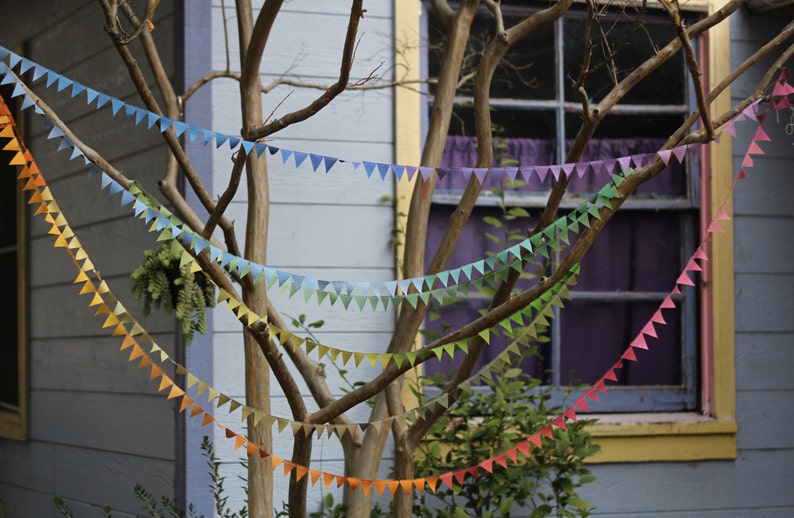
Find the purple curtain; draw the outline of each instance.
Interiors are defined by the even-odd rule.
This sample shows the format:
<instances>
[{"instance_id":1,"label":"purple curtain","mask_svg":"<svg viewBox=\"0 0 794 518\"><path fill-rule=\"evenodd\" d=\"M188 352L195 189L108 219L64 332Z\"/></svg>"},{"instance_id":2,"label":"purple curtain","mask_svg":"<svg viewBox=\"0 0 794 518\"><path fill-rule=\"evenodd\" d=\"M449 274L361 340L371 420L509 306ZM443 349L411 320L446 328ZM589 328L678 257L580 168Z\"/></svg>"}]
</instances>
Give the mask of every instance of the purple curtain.
<instances>
[{"instance_id":1,"label":"purple curtain","mask_svg":"<svg viewBox=\"0 0 794 518\"><path fill-rule=\"evenodd\" d=\"M625 211L614 216L582 261L582 273L572 291L627 292L668 292L680 269L681 223L679 214L671 211ZM616 300L585 300L569 301L560 316L560 369L564 383L594 382L614 362L656 309L659 302ZM659 338L650 351L639 351L643 361L629 366L625 372L624 382L633 385L680 384L681 363L680 346L681 322L678 313L668 319L668 325L659 327ZM499 247L485 235L499 232L482 220L485 215L501 218L498 208L478 207L466 227L449 263L451 267L479 260ZM601 139L592 141L582 161L599 160L655 152L664 142L660 139ZM440 318L426 323L428 329L440 332L461 327L487 307L487 300L470 297L439 309ZM548 165L554 163L555 149L554 141L538 139L508 139L504 151L521 164ZM441 167L471 167L476 161L475 139L467 137L449 137ZM684 169L678 165L670 168L644 187L643 192L659 196L679 196L686 193ZM432 208L428 231L428 263L455 207L437 205ZM601 188L608 180L606 172L572 180L571 188L583 193L591 193ZM550 345L543 345L539 349L544 358L525 361L524 368L536 376L544 376L550 365ZM479 368L496 356L505 346L505 338L497 338L485 350L478 363ZM459 360L426 363L427 374L452 371L459 366ZM455 190L466 187L460 176L452 172L440 181L437 188ZM542 185L534 183L520 189L529 191L550 190L552 180L550 175ZM511 223L526 228L535 223L531 219ZM497 180L488 177L485 187L499 186ZM524 287L534 282L529 280L521 283Z\"/></svg>"}]
</instances>

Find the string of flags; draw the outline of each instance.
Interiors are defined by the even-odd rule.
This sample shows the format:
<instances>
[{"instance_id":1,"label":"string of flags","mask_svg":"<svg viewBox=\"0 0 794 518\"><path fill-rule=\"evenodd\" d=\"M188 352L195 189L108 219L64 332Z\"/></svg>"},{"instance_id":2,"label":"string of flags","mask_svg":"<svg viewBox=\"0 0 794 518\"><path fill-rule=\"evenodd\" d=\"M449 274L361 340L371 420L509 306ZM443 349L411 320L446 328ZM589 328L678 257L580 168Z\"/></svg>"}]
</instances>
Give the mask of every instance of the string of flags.
<instances>
[{"instance_id":1,"label":"string of flags","mask_svg":"<svg viewBox=\"0 0 794 518\"><path fill-rule=\"evenodd\" d=\"M550 174L557 181L562 174L582 177L588 174L601 174L609 177L618 167L625 173L631 168L640 168L655 160L657 156L667 164L674 157L681 162L687 151L696 152L701 144L691 144L655 153L636 154L618 158L557 165L527 165L481 168L463 168L459 167L441 168L363 161L349 161L341 158L281 148L260 141L248 141L239 136L225 134L166 117L136 106L82 84L19 55L0 45L0 61L8 59L11 69L17 68L20 75L31 72L31 83L43 82L47 88L55 88L57 92L66 92L71 99L84 98L87 106L96 109L109 108L114 116L124 116L138 125L145 125L147 130L163 132L173 128L177 136L185 136L192 142L198 140L208 147L212 142L217 149L228 146L229 151L241 150L246 154L254 153L260 158L266 151L270 155L279 157L284 165L290 163L297 169L306 164L315 172L329 173L337 164L348 164L356 171L361 170L370 178L392 178L412 180L418 174L426 180L434 171L442 179L448 174L459 175L467 182L473 175L481 184L487 175L491 177L503 177L512 181L521 178L527 183L537 181L542 183ZM35 100L27 96L23 100L23 109L35 106ZM13 94L22 95L20 87ZM12 83L10 79L4 84Z\"/></svg>"},{"instance_id":2,"label":"string of flags","mask_svg":"<svg viewBox=\"0 0 794 518\"><path fill-rule=\"evenodd\" d=\"M298 478L309 476L313 485L321 479L327 488L335 482L338 488L347 483L354 490L360 487L366 492L373 488L380 494L387 490L393 494L401 489L409 493L413 488L434 491L440 481L452 488L455 482L462 483L467 476L477 476L480 471L492 472L495 463L506 468L508 462L518 463L518 453L527 456L532 446L541 447L544 437L554 441L554 429L565 429L567 420L576 421L578 412L589 412L589 402L599 401L598 393L607 391L607 382L617 381L617 373L627 362L638 361L634 349L649 349L648 340L657 337L656 326L666 324L662 310L676 308L671 296L680 292L680 286L695 286L689 274L703 270L698 261L708 261L704 246L714 232L724 232L718 222L730 219L724 208L738 180L746 178L745 170L753 165L752 155L764 154L758 143L769 139L761 126L766 113L756 116L757 102L740 114L759 122L757 129L727 196L716 212L707 228L707 235L687 262L672 291L610 369L565 411L540 430L510 448L471 467L442 473L437 476L407 480L367 480L337 475L299 465L272 455L225 426L221 425L169 377L153 364L151 358L138 343L135 336L147 334L112 294L104 281L96 283L88 276L87 271L95 272L88 256L65 219L29 151L25 149L15 131L11 115L5 106L0 114L0 137L10 138L3 149L16 152L9 164L22 166L21 180L26 181L24 189L32 192L28 203L40 204L35 214L44 214L47 221L53 225L50 233L56 236L55 246L65 248L80 271L74 283L84 283L80 293L92 295L91 307L98 306L96 315L107 315L103 328L113 328L112 335L123 337L122 350L131 349L130 361L140 359L141 367L153 367L150 380L160 379L160 391L169 390L168 399L182 398L180 411L189 412L195 417L203 414L202 425L214 423L224 430L226 437L235 441L235 450L245 446L247 455L271 456L275 470L282 464L285 476L294 470ZM773 89L772 106L777 108L786 103L779 98L794 92L787 82L788 76L782 77ZM22 103L30 106L29 99L27 95Z\"/></svg>"},{"instance_id":3,"label":"string of flags","mask_svg":"<svg viewBox=\"0 0 794 518\"><path fill-rule=\"evenodd\" d=\"M118 300L93 266L88 254L82 247L63 214L48 192L41 192L41 196L47 201L53 201L46 209L46 220L53 225L50 234L60 235L54 245L66 247L76 264L78 259L83 262L74 284L85 283L80 294L95 293L92 286L102 286L100 297L115 305L107 324L114 325L120 322L131 325L139 346L141 342L151 343L149 354L159 357L159 364L171 363L177 374L186 376L188 389L197 386L197 397L205 393L209 404L215 400L219 409L228 404L230 414L240 407L243 420L253 415L256 420L265 420L270 426L277 423L280 432L288 426L294 431L302 430L306 433L343 434L355 427L376 426L381 423L356 423L352 425L315 424L299 422L262 413L226 395L207 384L169 356ZM479 332L479 336L489 343L492 333L501 331L517 340L516 332L537 338L539 325L548 325L548 318L554 318L553 306L562 306L560 298L571 298L567 286L573 283L579 269L577 265L566 275L536 301L506 318L497 325ZM379 359L385 368L390 360L400 367L406 362L412 367L433 356L439 359L446 353L451 357L456 350L468 352L467 339L404 354L361 353L332 348L316 343L311 344L326 351L320 351L319 359L328 354L335 362L340 355L343 363L353 360L357 366L366 358L374 365ZM38 186L46 186L46 181L21 141L7 127L0 135L10 139L3 149L7 151L15 151L23 157L30 156L26 170L20 175L20 179L27 178L25 189L30 190ZM501 364L510 362L510 355L521 355L520 344L515 342L502 351L497 357L459 386L463 390L470 391L479 380L492 374ZM265 321L260 317L250 321L252 313L241 301L221 289L220 297L245 325ZM405 417L411 421L424 416L425 410L437 404L447 407L449 403L443 395L428 401L421 407L413 409L400 416L393 416L382 422L388 425L394 418ZM270 337L285 347L291 341L301 343L296 335L269 326ZM165 371L147 359L140 367L151 367L153 380L161 376ZM136 347L130 357L130 362L139 358L140 352ZM19 157L15 157L14 165L18 165ZM307 348L307 354L315 348ZM98 304L96 297L91 303Z\"/></svg>"},{"instance_id":4,"label":"string of flags","mask_svg":"<svg viewBox=\"0 0 794 518\"><path fill-rule=\"evenodd\" d=\"M632 170L632 165L638 166L648 162L625 157L606 162L610 179L603 187L568 214L559 218L543 231L510 246L489 257L455 268L421 277L388 281L366 282L342 280L325 280L272 268L229 253L202 238L135 183L127 190L89 160L76 144L70 141L59 128L44 118L51 128L48 139L60 139L59 149L71 152L70 159L81 158L90 169L88 175L101 174L102 189L107 188L111 195L121 193L121 206L132 204L136 216L151 224L150 231L160 233L160 240L175 238L193 253L204 253L232 274L252 277L254 281L263 279L271 290L275 285L292 297L301 292L306 303L313 297L321 304L326 301L332 305L339 302L347 309L352 305L363 311L366 307L388 309L390 305L396 308L403 300L415 308L420 302L427 304L432 299L442 303L445 298L455 297L460 290L466 296L472 288L481 291L506 279L511 269L523 270L522 262L536 263L539 256L547 258L569 241L569 232L579 233L579 225L589 226L602 207L611 207L610 200L618 196L617 187ZM79 88L72 88L73 97L90 89L8 51L11 67L18 66L21 74L33 69L33 80L48 77L48 87L58 83L60 91L77 83ZM11 97L22 97L21 108L34 108L36 113L43 114L18 77L4 64L0 64L0 84L16 84ZM702 144L696 143L660 151L656 155L667 165L673 158L682 163L687 153L696 154ZM753 114L749 106L722 130L735 136L735 123ZM182 264L192 263L194 259L186 249ZM99 92L86 95L92 99L99 99ZM563 164L566 174L571 173L566 169L577 164ZM616 169L615 164L621 165L622 171ZM0 45L0 57L4 50Z\"/></svg>"}]
</instances>

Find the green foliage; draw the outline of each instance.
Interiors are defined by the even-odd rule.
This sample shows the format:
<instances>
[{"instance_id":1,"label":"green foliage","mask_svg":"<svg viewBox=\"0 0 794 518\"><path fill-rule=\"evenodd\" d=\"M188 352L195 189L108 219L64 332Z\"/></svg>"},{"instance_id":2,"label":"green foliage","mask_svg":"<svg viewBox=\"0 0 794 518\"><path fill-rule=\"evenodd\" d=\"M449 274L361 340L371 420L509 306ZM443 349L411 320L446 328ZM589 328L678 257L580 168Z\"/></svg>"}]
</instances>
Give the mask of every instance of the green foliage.
<instances>
[{"instance_id":1,"label":"green foliage","mask_svg":"<svg viewBox=\"0 0 794 518\"><path fill-rule=\"evenodd\" d=\"M144 298L143 313L149 315L153 306L156 310L162 307L169 314L174 313L181 323L185 344L190 345L195 332L206 333L206 308L215 306L214 286L202 275L197 275L190 271L189 265L180 266L182 248L178 243L171 241L153 250L144 251L144 261L132 274L133 283L132 293L136 299Z\"/></svg>"},{"instance_id":2,"label":"green foliage","mask_svg":"<svg viewBox=\"0 0 794 518\"><path fill-rule=\"evenodd\" d=\"M434 495L416 494L413 513L423 517L447 518L470 516L493 517L510 517L514 509L521 509L522 516L538 517L551 516L575 517L589 515L591 506L576 496L576 488L595 479L581 463L599 450L586 428L593 421L581 420L567 424L567 430L554 429L554 441L544 441L543 447L532 449L528 458L519 455L519 464L508 463L507 469L494 464L493 474L479 470L477 477L467 477L462 485L455 482L453 490L440 483ZM551 417L560 413L564 408L550 405L550 388L541 386L540 381L525 374L518 368L505 367L489 380L483 390L463 395L460 401L450 410L446 419L441 419L432 426L422 443L415 467L416 477L425 477L476 465L540 430L550 422Z\"/></svg>"},{"instance_id":3,"label":"green foliage","mask_svg":"<svg viewBox=\"0 0 794 518\"><path fill-rule=\"evenodd\" d=\"M204 436L201 446L202 451L207 460L211 481L210 489L211 489L215 506L216 516L223 518L246 518L248 515L247 505L243 505L237 512L233 511L227 506L228 496L225 494L224 485L226 478L222 476L220 471L221 463L215 453L213 445L207 436Z\"/></svg>"}]
</instances>

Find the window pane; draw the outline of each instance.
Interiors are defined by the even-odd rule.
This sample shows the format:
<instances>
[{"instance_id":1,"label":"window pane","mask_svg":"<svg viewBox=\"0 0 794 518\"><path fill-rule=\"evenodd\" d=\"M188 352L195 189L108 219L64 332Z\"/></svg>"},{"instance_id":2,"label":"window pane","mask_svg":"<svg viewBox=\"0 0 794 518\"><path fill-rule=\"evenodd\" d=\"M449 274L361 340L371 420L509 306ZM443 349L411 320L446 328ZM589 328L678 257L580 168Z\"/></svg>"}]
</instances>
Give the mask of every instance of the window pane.
<instances>
[{"instance_id":1,"label":"window pane","mask_svg":"<svg viewBox=\"0 0 794 518\"><path fill-rule=\"evenodd\" d=\"M554 99L556 90L554 43L554 25L545 25L523 40L507 53L495 72L491 90L491 98L518 99ZM475 57L466 59L463 65L462 75L475 71L479 58L492 38L493 32L493 19L483 7L471 25L471 36L466 55ZM438 77L445 35L432 20L432 9L429 33L428 71L431 77ZM521 14L504 7L504 21L507 28L527 17L527 10ZM473 79L461 88L459 95L472 95ZM435 86L431 84L430 89L431 94L435 92Z\"/></svg>"},{"instance_id":2,"label":"window pane","mask_svg":"<svg viewBox=\"0 0 794 518\"><path fill-rule=\"evenodd\" d=\"M16 253L1 253L0 258L0 284L0 292L11 301L0 314L0 324L3 330L3 338L0 344L0 402L15 407L19 405L18 339L18 329L17 325L18 309L16 302L17 286L17 268Z\"/></svg>"},{"instance_id":3,"label":"window pane","mask_svg":"<svg viewBox=\"0 0 794 518\"><path fill-rule=\"evenodd\" d=\"M640 64L655 54L657 50L677 37L675 28L666 16L657 16L647 12L637 21L639 14L627 8L626 12L611 16L598 17L591 30L592 55L585 87L589 98L594 102L600 102L616 83L622 80ZM683 54L679 52L644 79L621 100L621 104L681 105L686 103L686 87ZM585 16L570 16L563 20L563 37L564 71L567 78L577 78L584 54ZM580 96L570 88L565 88L565 101L580 102Z\"/></svg>"},{"instance_id":4,"label":"window pane","mask_svg":"<svg viewBox=\"0 0 794 518\"><path fill-rule=\"evenodd\" d=\"M682 223L678 214L666 211L624 211L615 214L605 226L581 262L581 273L573 290L588 291L667 292L672 288L681 269Z\"/></svg>"},{"instance_id":5,"label":"window pane","mask_svg":"<svg viewBox=\"0 0 794 518\"><path fill-rule=\"evenodd\" d=\"M577 300L574 294L574 299L567 303L560 316L561 344L560 374L562 385L590 384L598 380L619 358L631 341L655 312L661 300L654 302L636 302L608 300L601 301ZM681 354L679 345L681 340L680 312L664 314L668 325L656 326L658 339L647 339L651 346L648 351L633 349L639 362L625 362L625 367L619 374L620 384L641 386L654 385L681 385Z\"/></svg>"}]
</instances>

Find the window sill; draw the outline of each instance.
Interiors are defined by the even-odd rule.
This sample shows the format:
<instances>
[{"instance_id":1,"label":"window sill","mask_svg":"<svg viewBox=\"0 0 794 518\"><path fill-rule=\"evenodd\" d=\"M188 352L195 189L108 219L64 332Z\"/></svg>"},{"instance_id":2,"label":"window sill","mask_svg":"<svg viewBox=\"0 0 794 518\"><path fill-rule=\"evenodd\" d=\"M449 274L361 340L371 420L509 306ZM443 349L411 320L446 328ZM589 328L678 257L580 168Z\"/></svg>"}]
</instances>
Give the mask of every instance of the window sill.
<instances>
[{"instance_id":1,"label":"window sill","mask_svg":"<svg viewBox=\"0 0 794 518\"><path fill-rule=\"evenodd\" d=\"M18 413L4 411L0 411L0 439L5 439L23 441L27 439L23 416Z\"/></svg>"},{"instance_id":2,"label":"window sill","mask_svg":"<svg viewBox=\"0 0 794 518\"><path fill-rule=\"evenodd\" d=\"M598 419L589 429L594 438L594 442L602 447L600 452L587 462L599 463L665 461L682 461L728 459L736 459L736 439L737 425L734 419L717 419L695 413L650 413L648 414L591 414L586 417Z\"/></svg>"}]
</instances>

